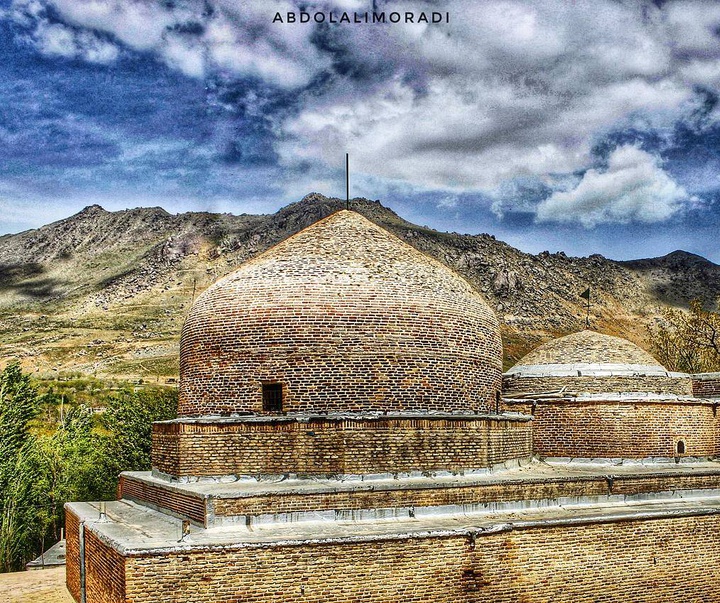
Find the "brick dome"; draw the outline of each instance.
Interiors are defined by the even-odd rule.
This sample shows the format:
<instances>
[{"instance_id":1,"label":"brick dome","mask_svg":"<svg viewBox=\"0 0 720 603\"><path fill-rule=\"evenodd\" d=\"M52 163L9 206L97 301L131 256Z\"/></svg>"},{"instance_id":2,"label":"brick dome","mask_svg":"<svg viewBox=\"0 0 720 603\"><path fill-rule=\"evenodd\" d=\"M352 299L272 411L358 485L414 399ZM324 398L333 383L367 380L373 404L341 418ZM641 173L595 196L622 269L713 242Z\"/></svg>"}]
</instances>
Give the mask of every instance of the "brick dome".
<instances>
[{"instance_id":1,"label":"brick dome","mask_svg":"<svg viewBox=\"0 0 720 603\"><path fill-rule=\"evenodd\" d=\"M589 330L583 330L548 342L535 349L522 358L515 366L519 367L533 365L564 365L577 363L631 365L651 367L661 370L665 370L653 356L635 344L623 338L603 334Z\"/></svg>"},{"instance_id":2,"label":"brick dome","mask_svg":"<svg viewBox=\"0 0 720 603\"><path fill-rule=\"evenodd\" d=\"M505 374L504 394L510 397L519 393L549 391L564 389L587 393L631 393L635 392L664 393L676 395L690 395L691 383L688 377L668 372L652 355L628 340L587 330L583 330L545 343L525 356Z\"/></svg>"},{"instance_id":3,"label":"brick dome","mask_svg":"<svg viewBox=\"0 0 720 603\"><path fill-rule=\"evenodd\" d=\"M181 333L180 416L234 413L364 411L486 411L500 389L502 349L498 322L492 310L468 283L445 266L418 251L353 211L340 211L307 228L245 264L206 290L195 302Z\"/></svg>"}]
</instances>

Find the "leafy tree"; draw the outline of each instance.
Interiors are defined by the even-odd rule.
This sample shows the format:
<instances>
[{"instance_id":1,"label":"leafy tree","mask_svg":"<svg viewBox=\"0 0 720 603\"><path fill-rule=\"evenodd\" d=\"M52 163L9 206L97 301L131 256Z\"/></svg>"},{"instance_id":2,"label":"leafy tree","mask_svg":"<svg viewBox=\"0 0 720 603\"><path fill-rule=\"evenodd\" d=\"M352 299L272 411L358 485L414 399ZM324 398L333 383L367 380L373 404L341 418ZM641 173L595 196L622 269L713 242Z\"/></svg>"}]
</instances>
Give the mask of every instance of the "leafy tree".
<instances>
[{"instance_id":1,"label":"leafy tree","mask_svg":"<svg viewBox=\"0 0 720 603\"><path fill-rule=\"evenodd\" d=\"M720 371L720 313L704 309L702 302L695 300L690 303L689 310L669 309L664 311L662 319L658 325L650 329L650 333L654 351L662 364L671 370L694 373Z\"/></svg>"},{"instance_id":2,"label":"leafy tree","mask_svg":"<svg viewBox=\"0 0 720 603\"><path fill-rule=\"evenodd\" d=\"M126 389L111 397L102 419L102 424L106 431L104 450L103 490L107 493L114 492L119 472L127 470L149 470L151 466L151 446L152 422L175 418L177 414L177 389L151 388L137 391Z\"/></svg>"},{"instance_id":3,"label":"leafy tree","mask_svg":"<svg viewBox=\"0 0 720 603\"><path fill-rule=\"evenodd\" d=\"M100 392L107 403L106 412L98 414L88 405L73 400L72 391L54 392L50 386L41 395L15 362L0 373L0 571L21 570L25 563L39 554L42 544L57 540L63 521L63 506L66 501L114 499L118 473L123 470L150 469L150 458L152 422L175 417L177 408L177 390L154 388L137 391L126 389L108 396L108 388ZM54 412L62 397L66 411L61 416ZM94 398L83 397L82 401L95 402Z\"/></svg>"},{"instance_id":4,"label":"leafy tree","mask_svg":"<svg viewBox=\"0 0 720 603\"><path fill-rule=\"evenodd\" d=\"M37 392L32 386L28 376L23 375L17 363L11 363L0 374L0 569L8 571L16 568L32 549L31 541L37 528L36 523L28 520L27 514L31 514L37 503L32 485L35 475L32 461L35 441L30 429L31 422L39 412L40 402Z\"/></svg>"}]
</instances>

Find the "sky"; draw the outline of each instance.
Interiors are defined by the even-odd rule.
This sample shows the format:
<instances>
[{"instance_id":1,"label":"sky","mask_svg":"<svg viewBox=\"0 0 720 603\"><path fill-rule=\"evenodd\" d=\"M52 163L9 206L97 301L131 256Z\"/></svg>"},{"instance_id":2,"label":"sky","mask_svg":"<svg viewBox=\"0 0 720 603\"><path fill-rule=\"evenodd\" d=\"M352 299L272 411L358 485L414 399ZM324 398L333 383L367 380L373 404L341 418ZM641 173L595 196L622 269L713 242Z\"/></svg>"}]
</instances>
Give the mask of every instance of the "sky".
<instances>
[{"instance_id":1,"label":"sky","mask_svg":"<svg viewBox=\"0 0 720 603\"><path fill-rule=\"evenodd\" d=\"M66 217L95 202L110 210L159 205L172 212L270 213L313 192L345 197L345 153L349 153L351 195L377 199L410 221L440 230L474 234L487 232L527 252L562 251L570 255L600 254L616 259L655 257L681 248L720 263L720 2L585 0L502 1L462 0L305 0L0 0L0 233L16 232ZM401 15L399 23L328 23L372 11ZM422 14L431 18L433 10L443 16L440 23L418 23ZM311 22L299 23L304 12Z\"/></svg>"}]
</instances>

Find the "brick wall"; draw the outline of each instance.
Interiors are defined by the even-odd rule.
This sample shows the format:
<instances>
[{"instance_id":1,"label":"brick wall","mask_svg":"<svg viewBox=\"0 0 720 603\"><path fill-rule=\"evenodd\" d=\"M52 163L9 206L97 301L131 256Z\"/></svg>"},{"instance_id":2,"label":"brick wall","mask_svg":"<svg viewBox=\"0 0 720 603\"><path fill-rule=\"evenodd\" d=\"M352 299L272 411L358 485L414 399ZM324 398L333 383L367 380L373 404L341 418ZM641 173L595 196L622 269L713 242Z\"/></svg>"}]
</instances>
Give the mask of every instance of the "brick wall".
<instances>
[{"instance_id":1,"label":"brick wall","mask_svg":"<svg viewBox=\"0 0 720 603\"><path fill-rule=\"evenodd\" d=\"M675 403L643 401L622 402L572 401L554 401L542 400L535 406L533 426L533 446L536 454L547 457L623 458L674 457L676 453L676 441L683 440L685 444L685 456L714 456L720 454L720 422L712 406L707 404L683 402ZM529 413L533 412L531 403L513 404L505 402L506 409Z\"/></svg>"},{"instance_id":2,"label":"brick wall","mask_svg":"<svg viewBox=\"0 0 720 603\"><path fill-rule=\"evenodd\" d=\"M340 212L317 223L242 266L204 292L195 303L181 333L179 416L190 416L244 412L262 413L262 383L283 383L284 411L440 410L485 410L491 408L501 383L502 346L497 318L479 294L460 276L353 212Z\"/></svg>"},{"instance_id":3,"label":"brick wall","mask_svg":"<svg viewBox=\"0 0 720 603\"><path fill-rule=\"evenodd\" d=\"M612 376L602 377L580 376L566 377L504 377L503 382L503 395L510 398L515 394L557 391L564 387L569 392L585 393L630 392L645 392L689 396L693 395L692 381L688 378L677 378L654 376Z\"/></svg>"},{"instance_id":4,"label":"brick wall","mask_svg":"<svg viewBox=\"0 0 720 603\"><path fill-rule=\"evenodd\" d=\"M106 603L125 603L125 558L104 543L90 530L85 530L86 598L87 603L99 602Z\"/></svg>"},{"instance_id":5,"label":"brick wall","mask_svg":"<svg viewBox=\"0 0 720 603\"><path fill-rule=\"evenodd\" d=\"M400 481L396 487L384 489L373 487L357 487L350 491L329 488L322 492L298 493L292 490L249 496L239 494L234 497L226 495L209 497L207 503L209 514L208 526L220 518L229 517L286 514L311 511L335 511L339 513L371 509L390 510L450 505L471 505L582 497L599 497L612 494L635 495L645 493L690 490L720 489L720 472L695 470L690 474L647 473L633 476L614 475L612 481L603 476L584 476L543 479L504 480L470 484L454 483L433 484L426 487L403 488ZM183 512L182 495L178 495L176 484L148 483L136 476L122 476L122 492L132 492L132 499L186 516ZM204 519L196 515L202 512L198 507L191 517L202 524Z\"/></svg>"},{"instance_id":6,"label":"brick wall","mask_svg":"<svg viewBox=\"0 0 720 603\"><path fill-rule=\"evenodd\" d=\"M283 474L290 473L322 475L392 473L441 470L452 471L485 467L512 459L529 457L532 453L531 423L527 421L457 418L381 418L374 420L334 420L318 418L308 421L287 420L207 422L170 422L156 423L153 428L153 467L165 473L177 476L197 476Z\"/></svg>"},{"instance_id":7,"label":"brick wall","mask_svg":"<svg viewBox=\"0 0 720 603\"><path fill-rule=\"evenodd\" d=\"M520 602L587 603L629 601L636 603L711 603L720 601L720 564L720 519L717 515L599 524L529 528L478 536L475 541L463 535L440 538L405 539L349 544L319 544L180 553L157 557L136 557L127 559L127 595L133 603L167 602L258 603L298 602L309 603L348 603L361 600L376 603L516 603ZM678 533L692 536L678 539Z\"/></svg>"},{"instance_id":8,"label":"brick wall","mask_svg":"<svg viewBox=\"0 0 720 603\"><path fill-rule=\"evenodd\" d=\"M705 398L715 398L720 397L720 374L716 373L708 374L692 375L692 381L693 393L696 397Z\"/></svg>"},{"instance_id":9,"label":"brick wall","mask_svg":"<svg viewBox=\"0 0 720 603\"><path fill-rule=\"evenodd\" d=\"M80 547L79 534L80 524L76 515L66 509L65 514L66 557L66 585L68 590L77 603L81 601Z\"/></svg>"},{"instance_id":10,"label":"brick wall","mask_svg":"<svg viewBox=\"0 0 720 603\"><path fill-rule=\"evenodd\" d=\"M552 500L560 498L604 496L612 494L633 495L645 493L720 488L720 474L675 475L663 474L634 477L614 476L611 483L606 477L581 477L572 479L508 481L503 483L479 484L468 486L357 492L336 492L317 494L292 494L236 498L212 499L215 516L251 515L294 512L316 510L352 510L453 505L469 505L502 502Z\"/></svg>"},{"instance_id":11,"label":"brick wall","mask_svg":"<svg viewBox=\"0 0 720 603\"><path fill-rule=\"evenodd\" d=\"M118 499L123 498L133 500L154 506L192 520L205 526L205 499L199 495L194 496L189 494L160 488L144 482L121 475L118 486Z\"/></svg>"}]
</instances>

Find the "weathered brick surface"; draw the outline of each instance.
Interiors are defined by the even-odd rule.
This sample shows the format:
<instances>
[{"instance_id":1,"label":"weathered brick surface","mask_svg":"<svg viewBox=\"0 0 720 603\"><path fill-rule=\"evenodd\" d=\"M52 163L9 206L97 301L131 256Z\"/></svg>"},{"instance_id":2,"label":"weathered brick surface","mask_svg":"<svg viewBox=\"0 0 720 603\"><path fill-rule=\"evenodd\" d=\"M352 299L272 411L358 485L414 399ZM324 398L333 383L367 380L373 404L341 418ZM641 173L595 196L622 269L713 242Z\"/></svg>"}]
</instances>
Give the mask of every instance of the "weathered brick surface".
<instances>
[{"instance_id":1,"label":"weathered brick surface","mask_svg":"<svg viewBox=\"0 0 720 603\"><path fill-rule=\"evenodd\" d=\"M521 359L515 366L558 364L592 363L603 364L620 364L651 365L662 368L659 362L650 354L635 344L625 339L604 334L589 330L583 330L550 341L536 348Z\"/></svg>"},{"instance_id":2,"label":"weathered brick surface","mask_svg":"<svg viewBox=\"0 0 720 603\"><path fill-rule=\"evenodd\" d=\"M714 373L713 374L697 375L693 375L692 385L693 393L696 397L705 398L716 398L720 397L720 374Z\"/></svg>"},{"instance_id":3,"label":"weathered brick surface","mask_svg":"<svg viewBox=\"0 0 720 603\"><path fill-rule=\"evenodd\" d=\"M685 441L685 456L715 456L720 454L720 418L711 405L691 402L657 402L641 400L623 402L601 401L541 400L534 408L531 403L503 403L507 409L534 414L533 429L533 446L536 454L547 457L623 458L674 457L677 440Z\"/></svg>"},{"instance_id":4,"label":"weathered brick surface","mask_svg":"<svg viewBox=\"0 0 720 603\"><path fill-rule=\"evenodd\" d=\"M504 502L554 500L559 498L604 496L612 494L633 495L658 492L720 488L720 474L678 476L668 475L628 477L616 476L611 481L604 477L535 481L523 481L494 484L483 484L450 488L404 489L382 491L346 492L295 495L291 494L240 498L213 499L215 516L255 515L320 510L351 511L365 509L387 509L399 507L423 507L449 505L467 505Z\"/></svg>"},{"instance_id":5,"label":"weathered brick surface","mask_svg":"<svg viewBox=\"0 0 720 603\"><path fill-rule=\"evenodd\" d=\"M85 530L86 598L87 603L126 603L125 588L125 558L100 540L91 530ZM157 601L163 600L159 597Z\"/></svg>"},{"instance_id":6,"label":"weathered brick surface","mask_svg":"<svg viewBox=\"0 0 720 603\"><path fill-rule=\"evenodd\" d=\"M396 487L380 489L375 486L342 491L330 487L327 491L299 493L291 488L267 494L249 496L241 490L234 497L224 493L221 497L211 494L207 500L208 511L211 515L206 524L223 517L287 514L312 511L335 511L339 513L373 509L386 510L444 506L552 500L561 498L598 497L612 494L633 495L668 491L720 489L720 474L712 471L695 471L681 475L669 473L645 473L633 475L614 475L611 480L605 476L589 476L565 477L475 482L471 484L452 482L419 487L403 487L399 481ZM146 503L204 523L199 507L184 513L184 505L177 502L184 497L176 492L178 484L148 483L137 477L123 476L123 492L133 491L133 500Z\"/></svg>"},{"instance_id":7,"label":"weathered brick surface","mask_svg":"<svg viewBox=\"0 0 720 603\"><path fill-rule=\"evenodd\" d=\"M245 602L272 603L301 601L311 603L347 603L363 601L378 603L457 603L461 602L506 603L528 602L579 603L630 601L637 603L711 603L719 601L720 517L710 516L544 528L519 529L476 537L474 545L468 536L396 540L350 544L312 544L226 551L185 552L157 557L136 557L127 559L127 595L133 603Z\"/></svg>"},{"instance_id":8,"label":"weathered brick surface","mask_svg":"<svg viewBox=\"0 0 720 603\"><path fill-rule=\"evenodd\" d=\"M66 557L66 585L68 590L75 600L79 603L81 599L80 547L79 536L80 523L76 515L66 509L65 514Z\"/></svg>"},{"instance_id":9,"label":"weathered brick surface","mask_svg":"<svg viewBox=\"0 0 720 603\"><path fill-rule=\"evenodd\" d=\"M458 275L354 212L341 211L315 224L250 261L205 291L196 301L183 328L181 340L179 415L184 416L246 412L262 413L262 384L269 381L283 383L284 411L486 410L494 407L495 394L500 390L502 353L498 322L493 312L476 291Z\"/></svg>"},{"instance_id":10,"label":"weathered brick surface","mask_svg":"<svg viewBox=\"0 0 720 603\"><path fill-rule=\"evenodd\" d=\"M118 498L124 498L147 503L195 521L205 526L205 501L202 497L178 492L170 492L127 476L121 476L119 480L118 493Z\"/></svg>"},{"instance_id":11,"label":"weathered brick surface","mask_svg":"<svg viewBox=\"0 0 720 603\"><path fill-rule=\"evenodd\" d=\"M166 422L153 424L153 467L165 473L177 476L198 476L284 474L291 473L324 475L351 474L398 473L417 471L455 471L480 468L518 458L528 458L532 453L531 422L468 418L440 419L429 416L425 418L379 418L375 420L334 420L318 418L309 422L291 421L243 422Z\"/></svg>"},{"instance_id":12,"label":"weathered brick surface","mask_svg":"<svg viewBox=\"0 0 720 603\"><path fill-rule=\"evenodd\" d=\"M503 396L510 397L521 394L558 391L564 388L566 392L581 393L632 393L643 392L663 394L672 394L680 396L693 396L691 379L651 376L612 376L600 377L582 376L562 377L548 376L546 377L507 377L503 379Z\"/></svg>"}]
</instances>

